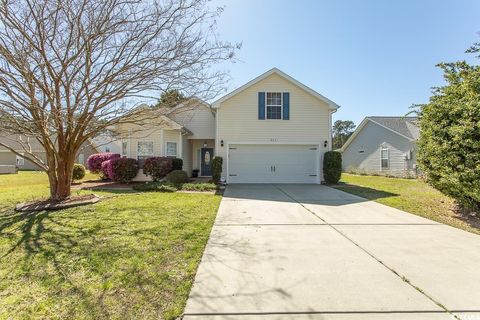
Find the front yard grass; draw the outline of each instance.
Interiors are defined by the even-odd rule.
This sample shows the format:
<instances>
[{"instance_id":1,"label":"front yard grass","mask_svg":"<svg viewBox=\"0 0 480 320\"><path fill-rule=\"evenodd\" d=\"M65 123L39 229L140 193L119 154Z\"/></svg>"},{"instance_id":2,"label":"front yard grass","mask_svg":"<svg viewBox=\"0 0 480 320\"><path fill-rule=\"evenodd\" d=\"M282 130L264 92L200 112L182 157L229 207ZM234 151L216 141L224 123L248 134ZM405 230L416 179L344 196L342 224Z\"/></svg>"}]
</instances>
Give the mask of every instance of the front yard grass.
<instances>
[{"instance_id":1,"label":"front yard grass","mask_svg":"<svg viewBox=\"0 0 480 320\"><path fill-rule=\"evenodd\" d=\"M474 233L480 234L480 220L478 216L469 216L469 213L461 213L458 209L453 199L441 193L421 180L411 179L392 178L380 176L370 176L342 173L341 184L332 187L350 193L396 208L442 223Z\"/></svg>"},{"instance_id":2,"label":"front yard grass","mask_svg":"<svg viewBox=\"0 0 480 320\"><path fill-rule=\"evenodd\" d=\"M49 195L46 174L34 172L23 172L17 175L0 175L0 319L29 318L69 319L73 318L118 319L132 318L151 319L174 319L182 313L199 262L211 229L221 197L217 195L146 192L141 194L112 192L96 192L108 197L97 204L58 211L44 211L36 213L17 213L12 210L15 203ZM74 191L84 195L92 191Z\"/></svg>"}]
</instances>

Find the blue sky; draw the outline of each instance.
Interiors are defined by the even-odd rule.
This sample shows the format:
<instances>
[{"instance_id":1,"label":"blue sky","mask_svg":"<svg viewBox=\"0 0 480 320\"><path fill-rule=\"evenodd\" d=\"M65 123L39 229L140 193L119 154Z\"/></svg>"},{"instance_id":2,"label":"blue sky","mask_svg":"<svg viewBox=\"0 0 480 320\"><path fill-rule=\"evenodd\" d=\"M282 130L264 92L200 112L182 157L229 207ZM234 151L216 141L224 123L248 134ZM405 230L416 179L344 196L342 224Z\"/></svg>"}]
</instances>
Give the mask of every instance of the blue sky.
<instances>
[{"instance_id":1,"label":"blue sky","mask_svg":"<svg viewBox=\"0 0 480 320\"><path fill-rule=\"evenodd\" d=\"M480 41L480 1L409 0L403 1L344 1L332 0L304 1L242 0L228 1L214 0L213 5L226 7L218 22L219 32L222 39L234 42L243 42L242 48L238 53L239 62L225 66L230 70L232 78L228 90L234 89L269 69L275 66L341 105L333 119L352 120L357 124L367 115L404 115L412 104L427 102L432 86L443 84L442 73L435 66L438 62L465 59L469 58L464 52L472 43Z\"/></svg>"}]
</instances>

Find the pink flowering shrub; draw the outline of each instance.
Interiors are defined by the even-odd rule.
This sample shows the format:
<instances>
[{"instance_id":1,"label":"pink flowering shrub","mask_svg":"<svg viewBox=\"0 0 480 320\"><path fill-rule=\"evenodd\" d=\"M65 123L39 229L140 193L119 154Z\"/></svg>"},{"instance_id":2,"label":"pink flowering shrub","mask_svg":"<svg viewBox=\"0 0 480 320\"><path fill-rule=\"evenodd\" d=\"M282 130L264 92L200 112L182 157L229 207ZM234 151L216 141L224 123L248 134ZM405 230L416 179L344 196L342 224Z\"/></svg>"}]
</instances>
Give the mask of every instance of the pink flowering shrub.
<instances>
[{"instance_id":1,"label":"pink flowering shrub","mask_svg":"<svg viewBox=\"0 0 480 320\"><path fill-rule=\"evenodd\" d=\"M102 170L107 177L112 180L116 182L123 183L128 183L137 175L139 170L138 163L137 159L127 158L115 158L102 162Z\"/></svg>"},{"instance_id":2,"label":"pink flowering shrub","mask_svg":"<svg viewBox=\"0 0 480 320\"><path fill-rule=\"evenodd\" d=\"M112 160L114 160L115 159L110 159L103 162L102 161L101 168L101 172L103 177L112 180L114 175L113 173Z\"/></svg>"},{"instance_id":3,"label":"pink flowering shrub","mask_svg":"<svg viewBox=\"0 0 480 320\"><path fill-rule=\"evenodd\" d=\"M105 178L106 177L108 176L102 171L102 163L108 160L114 159L116 158L120 158L120 154L110 153L96 153L98 154L93 154L87 158L87 167L90 172L98 174L103 174Z\"/></svg>"},{"instance_id":4,"label":"pink flowering shrub","mask_svg":"<svg viewBox=\"0 0 480 320\"><path fill-rule=\"evenodd\" d=\"M165 177L167 174L173 170L173 159L168 157L150 157L145 160L143 167L143 173L147 175L151 176L153 181L158 181Z\"/></svg>"}]
</instances>

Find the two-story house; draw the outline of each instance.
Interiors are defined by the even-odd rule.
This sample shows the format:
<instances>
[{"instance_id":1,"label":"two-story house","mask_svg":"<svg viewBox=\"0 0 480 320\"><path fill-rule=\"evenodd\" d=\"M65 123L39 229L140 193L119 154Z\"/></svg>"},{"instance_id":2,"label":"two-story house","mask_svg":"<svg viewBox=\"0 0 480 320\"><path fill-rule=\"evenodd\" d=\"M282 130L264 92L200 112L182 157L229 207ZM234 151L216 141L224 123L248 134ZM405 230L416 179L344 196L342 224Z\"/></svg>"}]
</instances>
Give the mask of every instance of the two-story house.
<instances>
[{"instance_id":1,"label":"two-story house","mask_svg":"<svg viewBox=\"0 0 480 320\"><path fill-rule=\"evenodd\" d=\"M122 155L135 158L141 161L150 156L169 156L182 158L184 162L184 170L191 174L192 170L197 169L200 176L211 176L211 161L215 155L223 157L223 174L228 183L321 183L323 154L331 148L331 129L332 115L339 106L332 101L279 70L274 68L210 104L197 99L189 100L190 108L180 106L168 113L156 114L153 110L148 124L124 126L121 130L125 138L122 141ZM140 173L136 180L149 179Z\"/></svg>"}]
</instances>

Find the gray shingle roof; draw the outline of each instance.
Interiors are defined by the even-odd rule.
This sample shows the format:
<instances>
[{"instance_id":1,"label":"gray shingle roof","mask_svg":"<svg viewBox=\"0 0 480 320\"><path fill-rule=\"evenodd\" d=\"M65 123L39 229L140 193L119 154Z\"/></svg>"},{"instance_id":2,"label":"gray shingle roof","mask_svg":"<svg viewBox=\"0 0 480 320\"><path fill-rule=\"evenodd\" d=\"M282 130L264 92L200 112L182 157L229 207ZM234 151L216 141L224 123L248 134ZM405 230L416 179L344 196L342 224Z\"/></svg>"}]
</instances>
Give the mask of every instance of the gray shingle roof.
<instances>
[{"instance_id":1,"label":"gray shingle roof","mask_svg":"<svg viewBox=\"0 0 480 320\"><path fill-rule=\"evenodd\" d=\"M405 136L415 140L419 139L420 131L417 123L418 117L391 117L373 116L367 117L367 118L398 133Z\"/></svg>"}]
</instances>

